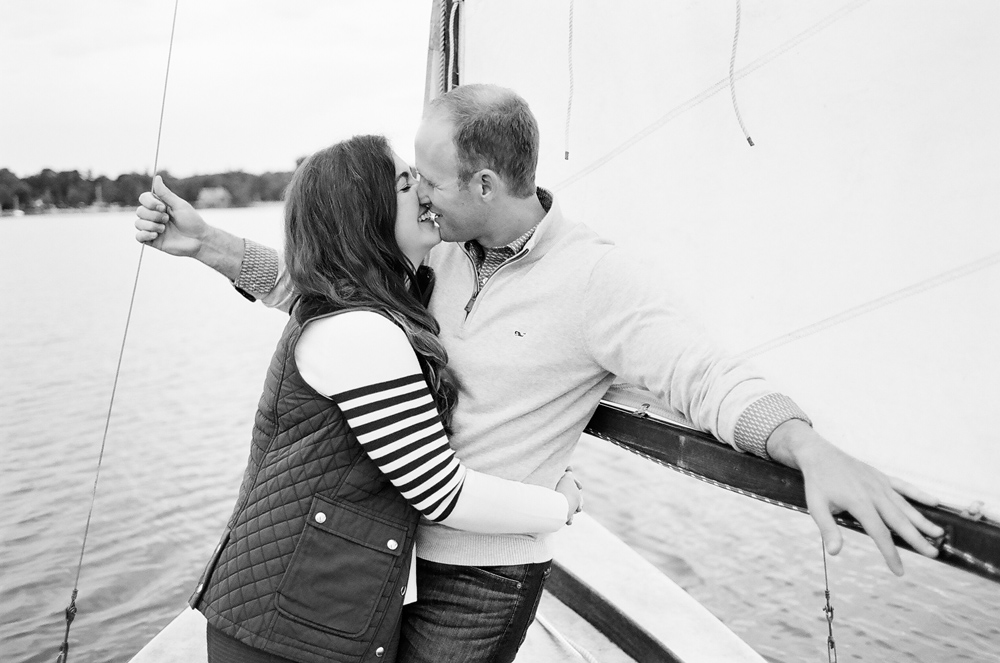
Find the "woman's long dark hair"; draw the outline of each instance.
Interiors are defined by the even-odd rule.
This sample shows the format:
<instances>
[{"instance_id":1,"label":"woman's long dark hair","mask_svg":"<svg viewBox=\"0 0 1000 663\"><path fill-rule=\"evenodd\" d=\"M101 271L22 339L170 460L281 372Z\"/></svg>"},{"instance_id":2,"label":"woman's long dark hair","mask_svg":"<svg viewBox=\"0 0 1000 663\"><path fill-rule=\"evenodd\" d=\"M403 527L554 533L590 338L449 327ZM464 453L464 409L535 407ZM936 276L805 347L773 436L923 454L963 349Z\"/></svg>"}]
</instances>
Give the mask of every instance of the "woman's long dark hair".
<instances>
[{"instance_id":1,"label":"woman's long dark hair","mask_svg":"<svg viewBox=\"0 0 1000 663\"><path fill-rule=\"evenodd\" d=\"M418 357L447 429L457 398L457 384L447 365L447 355L437 335L439 326L424 306L431 275L426 265L414 270L394 239L397 208L395 163L391 149L384 136L356 136L314 153L296 171L285 193L285 254L288 273L301 298L295 312L300 323L322 312L354 308L374 309L388 316L404 330Z\"/></svg>"}]
</instances>

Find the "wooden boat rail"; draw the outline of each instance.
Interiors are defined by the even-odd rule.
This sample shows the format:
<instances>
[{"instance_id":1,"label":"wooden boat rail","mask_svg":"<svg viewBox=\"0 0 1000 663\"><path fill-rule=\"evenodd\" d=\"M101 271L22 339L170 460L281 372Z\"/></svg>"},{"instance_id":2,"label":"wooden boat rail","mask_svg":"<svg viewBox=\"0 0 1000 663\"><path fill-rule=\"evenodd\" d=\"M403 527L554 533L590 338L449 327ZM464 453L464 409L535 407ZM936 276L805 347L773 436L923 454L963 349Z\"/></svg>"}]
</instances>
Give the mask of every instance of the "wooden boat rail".
<instances>
[{"instance_id":1,"label":"wooden boat rail","mask_svg":"<svg viewBox=\"0 0 1000 663\"><path fill-rule=\"evenodd\" d=\"M806 506L803 478L801 473L778 463L740 452L708 435L647 412L645 408L635 408L605 399L597 409L584 432L611 442L643 457L714 485L779 506L805 512ZM944 539L932 541L939 550L938 561L1000 583L1000 525L987 519L970 517L953 508L945 506L930 507L911 502L918 511L945 530ZM864 532L859 522L849 515L836 516L838 524L855 531ZM894 535L897 546L912 550L910 545Z\"/></svg>"}]
</instances>

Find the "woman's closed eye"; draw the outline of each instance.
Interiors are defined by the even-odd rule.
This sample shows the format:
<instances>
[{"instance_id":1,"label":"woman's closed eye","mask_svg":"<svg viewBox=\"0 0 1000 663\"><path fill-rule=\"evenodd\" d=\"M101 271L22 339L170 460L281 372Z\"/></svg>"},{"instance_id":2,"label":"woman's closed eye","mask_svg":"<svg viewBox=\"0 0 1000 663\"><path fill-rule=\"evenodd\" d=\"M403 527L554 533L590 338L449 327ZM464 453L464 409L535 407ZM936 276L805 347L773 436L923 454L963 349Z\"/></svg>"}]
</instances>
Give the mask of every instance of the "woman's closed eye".
<instances>
[{"instance_id":1,"label":"woman's closed eye","mask_svg":"<svg viewBox=\"0 0 1000 663\"><path fill-rule=\"evenodd\" d=\"M406 193L416 186L420 179L419 175L415 168L411 166L408 171L401 172L397 176L397 193Z\"/></svg>"},{"instance_id":2,"label":"woman's closed eye","mask_svg":"<svg viewBox=\"0 0 1000 663\"><path fill-rule=\"evenodd\" d=\"M397 188L396 186L397 193L405 193L411 190L414 185L414 181L408 172L402 174L397 177Z\"/></svg>"}]
</instances>

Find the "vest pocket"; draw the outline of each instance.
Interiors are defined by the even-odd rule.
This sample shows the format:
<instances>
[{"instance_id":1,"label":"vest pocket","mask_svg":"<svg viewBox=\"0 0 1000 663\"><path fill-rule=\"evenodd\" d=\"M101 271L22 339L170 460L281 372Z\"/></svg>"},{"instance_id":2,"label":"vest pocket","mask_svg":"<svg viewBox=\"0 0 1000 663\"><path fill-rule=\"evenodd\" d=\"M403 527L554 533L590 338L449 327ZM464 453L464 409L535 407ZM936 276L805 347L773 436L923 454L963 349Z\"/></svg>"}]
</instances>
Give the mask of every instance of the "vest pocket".
<instances>
[{"instance_id":1,"label":"vest pocket","mask_svg":"<svg viewBox=\"0 0 1000 663\"><path fill-rule=\"evenodd\" d=\"M365 511L351 504L315 496L304 528L287 569L278 588L277 605L279 610L297 621L303 621L322 630L356 638L368 629L389 580L398 565L400 555L406 550L406 527Z\"/></svg>"}]
</instances>

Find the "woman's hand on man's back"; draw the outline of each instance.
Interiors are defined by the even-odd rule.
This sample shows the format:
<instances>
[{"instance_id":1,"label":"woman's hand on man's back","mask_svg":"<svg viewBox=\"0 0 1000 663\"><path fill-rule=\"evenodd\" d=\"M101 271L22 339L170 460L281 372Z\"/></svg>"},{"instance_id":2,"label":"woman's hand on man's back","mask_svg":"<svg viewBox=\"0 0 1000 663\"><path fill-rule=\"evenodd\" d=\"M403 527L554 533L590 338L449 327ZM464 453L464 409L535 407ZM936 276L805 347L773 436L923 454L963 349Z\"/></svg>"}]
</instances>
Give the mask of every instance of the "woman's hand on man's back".
<instances>
[{"instance_id":1,"label":"woman's hand on man's back","mask_svg":"<svg viewBox=\"0 0 1000 663\"><path fill-rule=\"evenodd\" d=\"M571 525L575 514L583 510L583 499L582 486L575 478L571 468L567 468L565 472L557 484L556 491L564 495L569 503L569 507L566 524Z\"/></svg>"}]
</instances>

